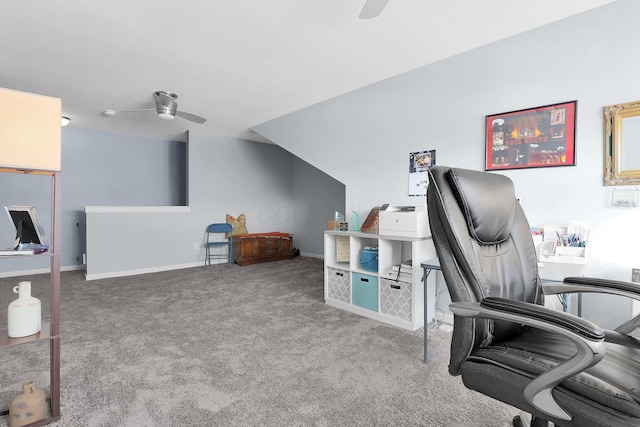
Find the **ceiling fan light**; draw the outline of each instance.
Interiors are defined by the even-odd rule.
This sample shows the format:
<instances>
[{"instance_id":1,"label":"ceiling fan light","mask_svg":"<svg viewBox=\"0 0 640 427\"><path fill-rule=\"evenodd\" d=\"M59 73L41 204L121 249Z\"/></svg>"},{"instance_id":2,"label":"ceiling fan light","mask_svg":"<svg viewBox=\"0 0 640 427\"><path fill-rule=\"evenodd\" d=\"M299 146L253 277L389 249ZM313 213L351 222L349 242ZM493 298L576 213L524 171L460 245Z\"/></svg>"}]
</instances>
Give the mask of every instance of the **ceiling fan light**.
<instances>
[{"instance_id":1,"label":"ceiling fan light","mask_svg":"<svg viewBox=\"0 0 640 427\"><path fill-rule=\"evenodd\" d=\"M162 119L167 120L172 120L176 117L175 116L169 113L163 112L158 112L157 116Z\"/></svg>"}]
</instances>

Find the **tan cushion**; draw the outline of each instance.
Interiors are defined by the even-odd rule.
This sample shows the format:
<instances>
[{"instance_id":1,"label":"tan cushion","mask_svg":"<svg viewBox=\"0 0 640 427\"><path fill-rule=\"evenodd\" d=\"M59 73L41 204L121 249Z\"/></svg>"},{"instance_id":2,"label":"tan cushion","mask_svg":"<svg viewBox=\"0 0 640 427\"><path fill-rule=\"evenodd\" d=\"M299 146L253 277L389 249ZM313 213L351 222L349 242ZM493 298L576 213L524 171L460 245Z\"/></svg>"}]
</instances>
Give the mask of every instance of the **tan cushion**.
<instances>
[{"instance_id":1,"label":"tan cushion","mask_svg":"<svg viewBox=\"0 0 640 427\"><path fill-rule=\"evenodd\" d=\"M236 218L228 214L226 216L226 222L233 226L233 231L230 235L243 235L248 233L246 226L246 217L244 213L240 215ZM228 234L226 238L230 237Z\"/></svg>"}]
</instances>

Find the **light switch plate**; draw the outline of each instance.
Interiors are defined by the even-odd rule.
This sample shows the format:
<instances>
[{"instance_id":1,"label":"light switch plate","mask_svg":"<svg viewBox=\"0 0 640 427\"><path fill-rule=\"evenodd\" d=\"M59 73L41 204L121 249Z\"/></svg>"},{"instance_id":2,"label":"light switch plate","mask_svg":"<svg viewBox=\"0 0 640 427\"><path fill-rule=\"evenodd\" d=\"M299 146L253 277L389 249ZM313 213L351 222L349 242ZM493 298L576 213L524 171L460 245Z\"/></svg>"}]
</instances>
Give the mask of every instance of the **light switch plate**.
<instances>
[{"instance_id":1,"label":"light switch plate","mask_svg":"<svg viewBox=\"0 0 640 427\"><path fill-rule=\"evenodd\" d=\"M633 268L632 270L632 274L631 281L634 282L640 283L640 268Z\"/></svg>"}]
</instances>

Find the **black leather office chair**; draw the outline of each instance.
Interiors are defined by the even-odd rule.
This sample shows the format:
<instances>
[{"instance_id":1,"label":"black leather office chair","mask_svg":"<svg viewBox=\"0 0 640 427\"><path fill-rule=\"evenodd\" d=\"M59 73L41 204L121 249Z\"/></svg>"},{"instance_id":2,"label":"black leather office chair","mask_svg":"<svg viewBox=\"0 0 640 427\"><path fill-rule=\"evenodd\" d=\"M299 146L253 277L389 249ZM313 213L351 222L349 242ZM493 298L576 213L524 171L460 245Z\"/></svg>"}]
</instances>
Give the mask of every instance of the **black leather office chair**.
<instances>
[{"instance_id":1,"label":"black leather office chair","mask_svg":"<svg viewBox=\"0 0 640 427\"><path fill-rule=\"evenodd\" d=\"M453 302L450 306L454 319L449 368L450 375L461 375L465 386L518 408L533 415L532 426L546 426L550 420L558 426L640 426L640 346L638 340L627 335L638 326L639 320L634 318L612 331L605 330L587 320L543 306L543 286L546 294L581 292L605 292L640 299L640 288L632 283L578 277L553 285L541 284L537 269L537 260L528 222L516 198L512 180L500 174L437 166L430 169L427 199L430 227L444 277Z\"/></svg>"}]
</instances>

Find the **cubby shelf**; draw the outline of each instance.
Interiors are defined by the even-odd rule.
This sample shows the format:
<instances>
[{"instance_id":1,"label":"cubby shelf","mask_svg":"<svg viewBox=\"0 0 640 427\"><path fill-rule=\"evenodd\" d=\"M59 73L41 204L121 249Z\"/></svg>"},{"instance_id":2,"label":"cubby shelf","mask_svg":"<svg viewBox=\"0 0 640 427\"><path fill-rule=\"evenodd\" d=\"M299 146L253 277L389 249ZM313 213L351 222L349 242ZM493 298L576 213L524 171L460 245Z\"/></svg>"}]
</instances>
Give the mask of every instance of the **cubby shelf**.
<instances>
[{"instance_id":1,"label":"cubby shelf","mask_svg":"<svg viewBox=\"0 0 640 427\"><path fill-rule=\"evenodd\" d=\"M324 259L325 265L324 296L327 304L358 314L410 330L416 330L424 325L424 288L422 282L423 277L421 263L436 256L431 237L415 237L380 235L353 231L342 231L326 230L324 236ZM374 246L378 248L378 271L371 271L360 264L361 251L367 246ZM427 288L428 298L427 323L435 316L435 287L430 284ZM409 279L392 274L393 267L405 263L411 259L411 274Z\"/></svg>"}]
</instances>

